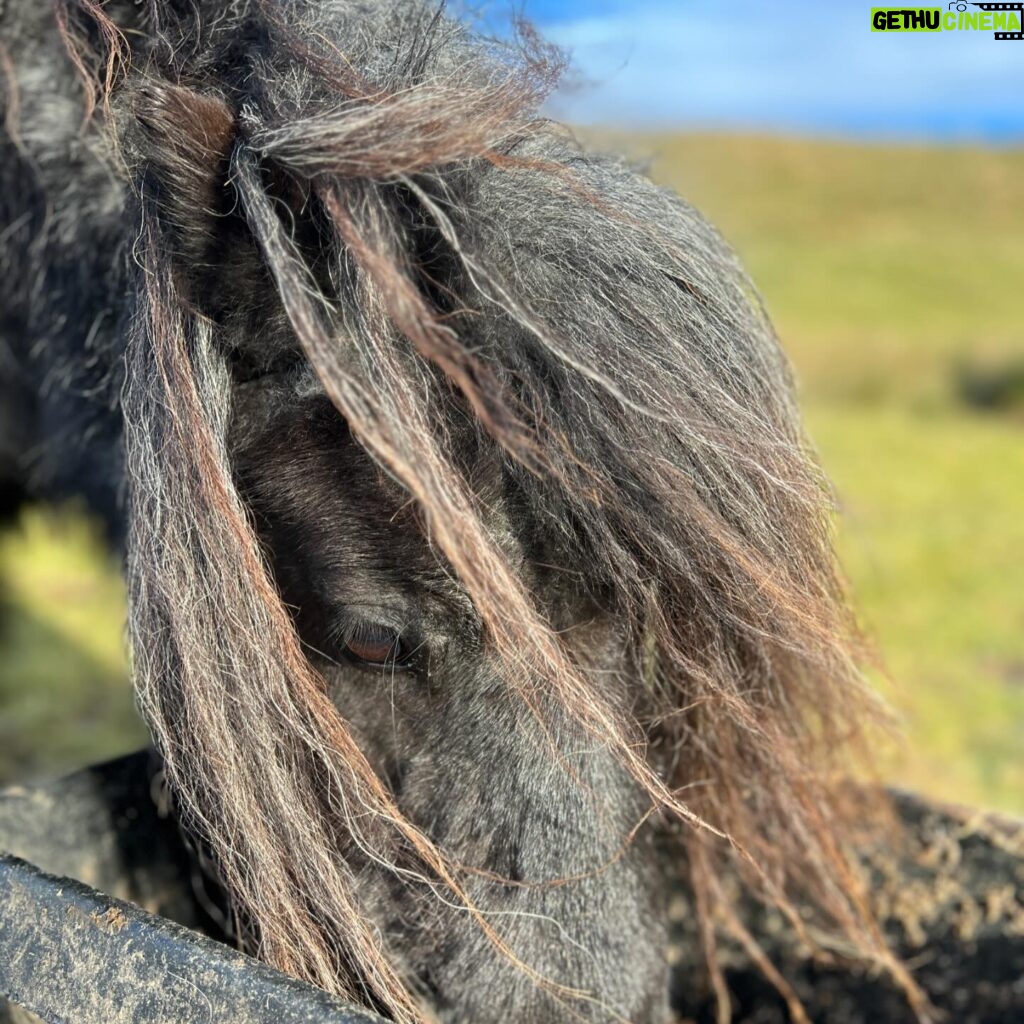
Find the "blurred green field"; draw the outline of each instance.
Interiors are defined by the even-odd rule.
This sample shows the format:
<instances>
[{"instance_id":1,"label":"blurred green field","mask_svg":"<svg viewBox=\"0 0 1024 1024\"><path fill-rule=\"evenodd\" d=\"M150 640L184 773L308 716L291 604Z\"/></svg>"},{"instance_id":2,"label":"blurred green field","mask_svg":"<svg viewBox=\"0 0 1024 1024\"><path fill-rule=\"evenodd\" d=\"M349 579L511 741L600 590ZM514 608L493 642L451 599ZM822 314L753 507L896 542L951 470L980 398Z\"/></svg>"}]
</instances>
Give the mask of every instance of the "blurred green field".
<instances>
[{"instance_id":1,"label":"blurred green field","mask_svg":"<svg viewBox=\"0 0 1024 1024\"><path fill-rule=\"evenodd\" d=\"M146 741L145 732L133 709L124 646L125 597L120 575L93 525L70 509L56 513L32 510L22 516L19 529L0 533L0 781L45 776L136 748Z\"/></svg>"},{"instance_id":2,"label":"blurred green field","mask_svg":"<svg viewBox=\"0 0 1024 1024\"><path fill-rule=\"evenodd\" d=\"M866 625L878 640L893 682L882 684L906 723L907 743L902 753L886 755L886 774L895 782L946 799L1024 812L1024 387L1024 321L1017 292L1024 278L1024 152L870 146L741 137L631 137L617 142L652 161L652 173L702 207L745 257L797 368L810 429L837 487L844 514L839 543ZM142 734L131 710L122 652L123 596L113 567L80 520L31 514L23 534L0 537L0 598L9 606L0 651L0 778L54 771L136 745Z\"/></svg>"},{"instance_id":3,"label":"blurred green field","mask_svg":"<svg viewBox=\"0 0 1024 1024\"><path fill-rule=\"evenodd\" d=\"M838 491L843 514L839 546L865 623L879 644L892 680L884 689L905 720L906 744L884 764L892 781L946 799L1024 812L1024 389L1024 314L1020 292L1024 276L1024 152L860 145L738 137L660 137L625 139L628 150L651 161L652 174L700 206L739 250L763 294L796 369L809 428ZM971 381L1005 381L1003 408L988 409Z\"/></svg>"}]
</instances>

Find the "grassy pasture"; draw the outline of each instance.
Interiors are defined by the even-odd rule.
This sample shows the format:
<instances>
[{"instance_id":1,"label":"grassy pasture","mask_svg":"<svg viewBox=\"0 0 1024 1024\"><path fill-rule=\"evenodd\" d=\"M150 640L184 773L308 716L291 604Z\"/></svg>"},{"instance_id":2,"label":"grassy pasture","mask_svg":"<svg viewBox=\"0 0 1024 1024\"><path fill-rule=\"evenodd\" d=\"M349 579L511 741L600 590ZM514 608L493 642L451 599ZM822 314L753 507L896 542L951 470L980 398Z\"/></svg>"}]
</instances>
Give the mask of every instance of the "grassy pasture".
<instances>
[{"instance_id":1,"label":"grassy pasture","mask_svg":"<svg viewBox=\"0 0 1024 1024\"><path fill-rule=\"evenodd\" d=\"M946 798L1024 812L1024 404L990 411L964 403L963 380L1018 371L1024 363L1024 327L1019 294L1024 276L1024 152L871 146L747 137L633 136L616 142L651 160L652 174L702 207L741 252L760 288L795 364L811 433L837 486L843 513L838 541L863 614L888 663L891 682L879 681L907 723L906 748L886 755L886 772L894 782ZM34 514L27 516L21 531L0 536L0 598L8 608L0 639L0 779L55 771L135 746L143 735L131 708L123 653L123 593L115 570L87 525L73 515Z\"/></svg>"},{"instance_id":2,"label":"grassy pasture","mask_svg":"<svg viewBox=\"0 0 1024 1024\"><path fill-rule=\"evenodd\" d=\"M882 685L906 722L906 747L886 762L891 779L942 798L1024 811L1024 400L994 413L963 401L963 381L973 373L1017 380L1024 365L1024 322L1020 294L1024 276L1024 152L859 145L761 138L687 136L622 139L630 151L650 161L652 174L700 206L738 249L756 280L795 366L810 431L837 489L842 510L839 544L864 619L886 659L891 683Z\"/></svg>"}]
</instances>

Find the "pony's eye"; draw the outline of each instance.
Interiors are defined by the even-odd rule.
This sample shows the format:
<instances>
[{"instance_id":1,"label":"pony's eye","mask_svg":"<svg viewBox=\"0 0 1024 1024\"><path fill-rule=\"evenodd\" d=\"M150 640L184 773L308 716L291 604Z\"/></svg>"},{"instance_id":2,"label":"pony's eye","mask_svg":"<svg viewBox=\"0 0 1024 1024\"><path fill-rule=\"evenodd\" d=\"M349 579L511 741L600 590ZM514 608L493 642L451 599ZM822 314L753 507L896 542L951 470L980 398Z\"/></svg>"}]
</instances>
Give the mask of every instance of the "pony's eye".
<instances>
[{"instance_id":1,"label":"pony's eye","mask_svg":"<svg viewBox=\"0 0 1024 1024\"><path fill-rule=\"evenodd\" d=\"M403 668L408 666L410 652L399 630L386 625L367 621L358 623L345 639L345 649L351 658L364 664Z\"/></svg>"}]
</instances>

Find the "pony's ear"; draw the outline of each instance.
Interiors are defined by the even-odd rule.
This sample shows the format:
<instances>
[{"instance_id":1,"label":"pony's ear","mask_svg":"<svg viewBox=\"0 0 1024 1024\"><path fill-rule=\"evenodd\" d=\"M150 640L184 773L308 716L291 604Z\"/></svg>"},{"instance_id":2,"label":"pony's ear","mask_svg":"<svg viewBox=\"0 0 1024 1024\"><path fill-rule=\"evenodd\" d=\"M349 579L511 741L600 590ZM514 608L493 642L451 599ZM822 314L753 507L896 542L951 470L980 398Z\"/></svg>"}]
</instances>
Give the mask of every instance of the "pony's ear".
<instances>
[{"instance_id":1,"label":"pony's ear","mask_svg":"<svg viewBox=\"0 0 1024 1024\"><path fill-rule=\"evenodd\" d=\"M231 196L228 185L230 151L236 136L236 119L233 111L223 99L180 86L150 82L139 88L134 100L134 111L142 132L142 155L149 167L161 209L178 242L176 254L190 264L204 262L215 237L217 221L231 210Z\"/></svg>"}]
</instances>

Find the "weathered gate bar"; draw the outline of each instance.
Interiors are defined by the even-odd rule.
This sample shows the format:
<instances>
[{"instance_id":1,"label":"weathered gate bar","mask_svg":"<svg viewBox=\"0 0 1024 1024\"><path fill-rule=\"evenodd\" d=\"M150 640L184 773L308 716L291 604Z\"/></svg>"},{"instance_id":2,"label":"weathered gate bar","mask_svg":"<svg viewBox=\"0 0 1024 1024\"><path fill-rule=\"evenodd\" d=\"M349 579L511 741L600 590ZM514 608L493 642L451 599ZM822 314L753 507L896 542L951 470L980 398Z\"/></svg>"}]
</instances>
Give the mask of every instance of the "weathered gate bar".
<instances>
[{"instance_id":1,"label":"weathered gate bar","mask_svg":"<svg viewBox=\"0 0 1024 1024\"><path fill-rule=\"evenodd\" d=\"M210 937L219 934L211 900L200 896L200 885L175 820L161 809L158 761L146 750L49 783L0 789L0 1024L11 1021L3 996L52 1024L132 1024L379 1024L379 1018L345 1005L312 986L301 983Z\"/></svg>"},{"instance_id":2,"label":"weathered gate bar","mask_svg":"<svg viewBox=\"0 0 1024 1024\"><path fill-rule=\"evenodd\" d=\"M112 898L71 879L48 875L22 860L2 854L0 866L0 991L14 1003L55 1024L168 1024L372 1024L380 1019L350 1008L321 991L290 978L245 955L168 920L152 916L132 904Z\"/></svg>"}]
</instances>

